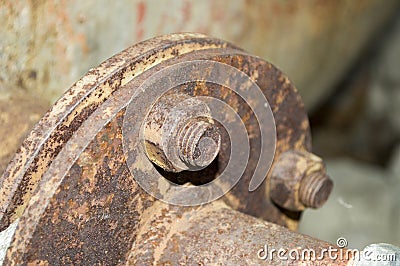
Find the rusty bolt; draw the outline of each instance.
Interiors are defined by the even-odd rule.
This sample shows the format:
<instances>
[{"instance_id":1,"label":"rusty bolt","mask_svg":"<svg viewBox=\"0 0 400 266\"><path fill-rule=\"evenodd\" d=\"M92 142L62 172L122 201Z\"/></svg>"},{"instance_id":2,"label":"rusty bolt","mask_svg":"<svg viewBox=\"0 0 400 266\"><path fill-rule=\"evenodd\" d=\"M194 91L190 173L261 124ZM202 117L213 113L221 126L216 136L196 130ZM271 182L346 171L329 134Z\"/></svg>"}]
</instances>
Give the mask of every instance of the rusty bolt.
<instances>
[{"instance_id":1,"label":"rusty bolt","mask_svg":"<svg viewBox=\"0 0 400 266\"><path fill-rule=\"evenodd\" d=\"M189 166L193 168L202 168L208 166L214 159L218 153L220 146L220 136L218 131L215 126L207 121L202 120L198 118L196 119L190 119L186 124L180 131L178 139L179 151L179 155L182 161L183 161Z\"/></svg>"},{"instance_id":2,"label":"rusty bolt","mask_svg":"<svg viewBox=\"0 0 400 266\"><path fill-rule=\"evenodd\" d=\"M270 189L270 195L272 200L281 207L293 211L299 211L303 210L307 207L314 208L319 208L325 203L328 198L333 187L333 181L327 176L325 167L321 159L315 155L306 151L291 150L282 154L276 162L272 170Z\"/></svg>"},{"instance_id":3,"label":"rusty bolt","mask_svg":"<svg viewBox=\"0 0 400 266\"><path fill-rule=\"evenodd\" d=\"M148 157L151 161L165 170L171 172L180 172L184 170L196 171L202 169L207 166L214 160L218 153L220 148L221 138L219 131L211 116L209 107L205 103L194 97L184 94L171 94L162 97L154 104L145 121L144 133L146 152Z\"/></svg>"},{"instance_id":4,"label":"rusty bolt","mask_svg":"<svg viewBox=\"0 0 400 266\"><path fill-rule=\"evenodd\" d=\"M317 208L321 207L325 203L328 198L330 193L333 186L332 180L325 174L317 173L313 173L315 174L310 174L305 176L302 180L300 184L299 192L299 196L301 201L306 207Z\"/></svg>"}]
</instances>

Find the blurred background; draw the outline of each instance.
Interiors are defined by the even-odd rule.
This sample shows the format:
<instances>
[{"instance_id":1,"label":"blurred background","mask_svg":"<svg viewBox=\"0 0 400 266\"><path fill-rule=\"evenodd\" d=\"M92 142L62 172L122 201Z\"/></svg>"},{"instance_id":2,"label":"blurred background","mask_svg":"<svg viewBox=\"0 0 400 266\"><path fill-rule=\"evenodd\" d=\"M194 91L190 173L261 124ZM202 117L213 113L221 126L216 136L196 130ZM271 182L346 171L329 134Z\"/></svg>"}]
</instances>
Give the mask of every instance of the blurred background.
<instances>
[{"instance_id":1,"label":"blurred background","mask_svg":"<svg viewBox=\"0 0 400 266\"><path fill-rule=\"evenodd\" d=\"M339 1L308 0L304 1L272 0L205 1L109 0L64 1L60 0L27 1L0 0L0 124L0 171L2 172L27 133L61 94L90 69L114 54L139 41L166 33L188 31L200 32L229 41L273 63L286 73L300 91L309 114L313 133L314 152L323 157L335 185L332 196L321 210L309 210L304 213L300 228L301 232L335 243L337 238L345 236L351 248L361 248L371 243L385 242L400 246L400 114L400 1L391 0Z\"/></svg>"}]
</instances>

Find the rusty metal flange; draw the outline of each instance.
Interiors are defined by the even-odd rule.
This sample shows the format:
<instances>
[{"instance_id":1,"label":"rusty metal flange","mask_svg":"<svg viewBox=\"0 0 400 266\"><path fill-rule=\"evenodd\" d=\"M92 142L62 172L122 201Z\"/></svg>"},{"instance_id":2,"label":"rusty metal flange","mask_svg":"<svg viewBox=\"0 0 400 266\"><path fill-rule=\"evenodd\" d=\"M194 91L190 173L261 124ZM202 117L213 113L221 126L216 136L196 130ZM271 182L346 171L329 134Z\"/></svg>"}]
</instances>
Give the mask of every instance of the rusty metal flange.
<instances>
[{"instance_id":1,"label":"rusty metal flange","mask_svg":"<svg viewBox=\"0 0 400 266\"><path fill-rule=\"evenodd\" d=\"M304 206L287 208L287 202L299 202L272 196L270 191L277 189L291 197L300 197L299 193L291 194L282 188L300 187L307 206L312 206L313 197L318 198L318 206L325 201L331 189L331 183L325 182L325 186L311 178L307 185L289 186L284 171L276 171L274 166L281 164L280 155L292 152L307 153L311 148L309 124L299 95L286 76L274 66L226 42L199 34L186 33L163 36L140 43L116 55L90 71L70 89L63 96L44 117L29 135L0 179L0 225L2 230L19 217L19 224L8 252L6 263L15 264L37 263L64 264L103 264L165 262L177 263L182 258L172 253L184 250L179 248L184 235L189 238L188 231L194 226L178 220L194 215L193 210L200 214L215 215L214 219L248 214L295 230ZM208 120L207 112L213 113L213 108L199 112L202 119L176 125L181 130L165 129L163 122L170 121L168 116L150 115L159 97L182 95L189 99L218 99L226 104L226 116L233 119L232 111L239 118L248 137L248 157L242 172L228 190L218 197L204 196L217 202L196 207L172 206L161 202L151 195L176 187L197 187L213 183L228 166L232 153L236 154L234 138L218 121ZM173 73L180 73L172 67L187 66L187 62L206 62L226 68L236 69L248 77L249 83L244 85L244 91L255 83L269 103L263 107L270 111L274 127L261 128L256 106L264 103L262 98L254 98L249 102L222 81L218 83L207 82L206 77L220 78L225 75L210 74L215 68L185 70L193 81L174 84L164 94L158 89L166 83L154 75L168 69ZM163 156L151 157L158 152L170 153L163 148L175 147L163 138L162 132L170 132L180 148L175 155L182 160L177 171L163 166ZM204 193L197 190L175 191L162 201L193 206L200 205L186 200L203 197ZM262 179L252 184L252 176L261 162L267 170ZM271 162L262 161L262 140L272 151ZM164 129L156 139L157 130L145 133L146 124L150 130L156 124ZM140 178L148 180L157 176L147 189L140 186ZM274 177L272 182L268 170L273 158ZM198 161L200 151L212 154ZM245 218L255 224L263 223L255 218ZM192 166L202 166L194 171L184 171ZM296 182L308 176L305 170ZM263 130L269 137L265 140L261 139ZM221 188L226 184L220 181L215 188ZM151 123L157 116L161 122ZM255 242L269 241L266 237ZM170 184L166 190L164 184ZM230 176L238 174L229 172Z\"/></svg>"}]
</instances>

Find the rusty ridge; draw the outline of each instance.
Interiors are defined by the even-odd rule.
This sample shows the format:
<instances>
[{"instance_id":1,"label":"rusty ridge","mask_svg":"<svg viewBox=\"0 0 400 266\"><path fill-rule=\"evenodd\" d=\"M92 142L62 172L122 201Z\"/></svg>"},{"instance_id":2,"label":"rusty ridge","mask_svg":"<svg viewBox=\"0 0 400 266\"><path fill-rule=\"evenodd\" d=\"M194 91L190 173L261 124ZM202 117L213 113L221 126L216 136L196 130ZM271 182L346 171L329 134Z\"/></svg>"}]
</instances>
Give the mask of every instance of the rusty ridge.
<instances>
[{"instance_id":1,"label":"rusty ridge","mask_svg":"<svg viewBox=\"0 0 400 266\"><path fill-rule=\"evenodd\" d=\"M134 264L141 265L169 263L173 264L216 263L242 265L260 263L256 252L267 243L309 246L320 245L320 241L286 230L296 228L301 211L278 206L271 197L271 172L256 190L249 192L248 188L259 159L261 138L260 126L252 109L240 95L222 84L197 80L175 86L169 91L184 98L200 100L202 124L197 124L199 119L177 122L177 130L153 131L156 125L164 127L163 121L177 117L152 115L161 120L154 123L154 119L146 120L146 116L154 105L154 90L139 90L140 86L150 77L168 67L190 61L209 60L228 65L241 71L257 84L268 101L276 123L276 149L273 173L280 173L276 168L283 153L290 151L306 152L311 150L308 120L300 98L291 82L274 66L223 41L196 34L175 34L161 37L136 45L108 60L82 78L61 98L33 131L0 180L1 225L5 227L20 216L19 224L7 253L5 265L43 264L58 265L62 264L107 265ZM203 137L211 138L219 149L211 148L211 154L218 153L210 165L197 171L172 172L173 179L194 180L217 177L228 167L237 134L229 135L219 122L208 119L208 112L215 118L213 101L225 103L226 112L242 122L242 129L248 138L248 161L236 186L219 200L196 207L173 206L155 199L139 186L136 180L156 167L146 157L154 151L162 151L166 157L171 146L181 147L172 153L187 167L202 164L210 159L196 161ZM130 167L132 162L126 154L127 150L136 152L147 164L135 164L138 170L133 176ZM168 196L180 200L202 196L198 189L189 194L176 190ZM142 132L147 142L125 142L132 132ZM171 134L165 139L178 142L179 146L159 141L164 132ZM320 193L305 193L301 198L305 201ZM162 177L154 186L163 191ZM311 177L304 184L321 184ZM160 156L152 162L171 162ZM317 173L320 168L312 167L307 173ZM283 227L260 220L262 219L279 224ZM44 147L52 147L47 154ZM196 130L189 130L194 123ZM278 231L283 237L275 237ZM146 134L146 129L155 134Z\"/></svg>"}]
</instances>

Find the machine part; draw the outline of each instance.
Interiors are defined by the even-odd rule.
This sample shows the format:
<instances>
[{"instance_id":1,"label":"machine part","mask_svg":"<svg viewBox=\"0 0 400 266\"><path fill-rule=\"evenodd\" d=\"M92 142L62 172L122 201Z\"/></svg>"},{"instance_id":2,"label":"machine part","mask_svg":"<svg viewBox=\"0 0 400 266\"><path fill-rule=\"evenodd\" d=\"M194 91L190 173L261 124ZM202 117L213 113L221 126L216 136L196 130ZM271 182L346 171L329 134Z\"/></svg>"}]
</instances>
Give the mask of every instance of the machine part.
<instances>
[{"instance_id":1,"label":"machine part","mask_svg":"<svg viewBox=\"0 0 400 266\"><path fill-rule=\"evenodd\" d=\"M274 240L283 246L294 243L300 246L317 245L321 242L261 220L262 219L295 230L302 211L285 209L276 205L269 197L275 188L271 186L269 168L272 163L273 173L279 172L276 167L286 167L278 158L287 151L311 151L311 146L308 119L299 95L286 76L273 65L226 42L199 34L186 33L163 36L140 43L116 55L92 70L67 91L31 132L0 179L0 224L2 230L20 218L5 260L5 265L44 264L99 264L112 265L134 262L179 262L176 252L198 261L214 261L217 255L204 252L202 256L197 251L208 249L208 242L202 238L218 233L229 234L237 252L229 251L234 257L220 256L220 263L238 261L237 256L246 257L256 256L257 250L248 250L257 245L246 244L244 226L251 225L249 237L258 236L257 244ZM212 163L197 171L167 172L151 163L145 142L152 138L167 148L174 147L163 140L164 132L174 132L178 137L180 159L188 165L205 165L219 151ZM179 131L166 129L162 121L153 121L151 111L168 93L181 95L204 109L199 117L188 112L188 124L178 124ZM203 151L203 134L212 139L211 154L199 163L193 153L199 147ZM194 124L200 126L200 134L188 135L186 129ZM151 124L162 126L163 130L150 135ZM233 231L219 222L225 219L235 226ZM229 171L232 165L243 168L243 172ZM222 249L226 244L221 237L217 242ZM278 231L289 237L276 238ZM213 120L207 118L208 109L201 102L206 104ZM208 205L195 199L208 199ZM167 135L167 141L176 137ZM312 178L302 185L314 182ZM217 253L218 245L212 250ZM143 188L143 179L147 182ZM191 230L198 225L198 230ZM173 205L164 202L178 203Z\"/></svg>"},{"instance_id":2,"label":"machine part","mask_svg":"<svg viewBox=\"0 0 400 266\"><path fill-rule=\"evenodd\" d=\"M127 46L151 37L171 32L184 32L196 30L231 41L253 53L269 60L284 69L298 87L308 108L314 108L326 96L332 94L333 85L341 80L372 40L381 39L374 33L383 32L388 21L397 14L400 4L398 0L387 0L384 5L378 0L350 1L320 1L316 0L303 2L275 0L263 1L246 1L212 0L194 1L180 0L169 2L150 0L120 0L116 5L100 4L95 0L58 2L58 0L46 0L29 2L5 0L0 8L0 31L4 34L0 40L1 53L0 62L2 69L0 75L2 95L23 91L29 95L23 100L30 101L30 95L41 95L45 103L53 102L74 82L90 68L99 64L101 58L107 58ZM3 109L9 108L10 102L3 102Z\"/></svg>"},{"instance_id":3,"label":"machine part","mask_svg":"<svg viewBox=\"0 0 400 266\"><path fill-rule=\"evenodd\" d=\"M130 250L128 265L261 265L313 264L320 265L352 265L354 254L329 243L304 235L294 232L278 225L260 220L231 209L219 200L200 207L183 208L158 202L153 207L152 218L148 219L146 224L142 224L141 234L138 239L139 243ZM322 250L335 250L331 256ZM279 249L285 252L278 255ZM313 256L309 251L316 252ZM155 228L149 232L148 228ZM151 238L151 242L145 241Z\"/></svg>"},{"instance_id":4,"label":"machine part","mask_svg":"<svg viewBox=\"0 0 400 266\"><path fill-rule=\"evenodd\" d=\"M199 170L207 166L214 160L218 153L220 148L221 137L217 129L214 125L209 108L205 103L197 99L186 94L170 94L161 98L153 107L146 118L144 130L146 150L148 158L166 171L179 172L186 170L194 171Z\"/></svg>"},{"instance_id":5,"label":"machine part","mask_svg":"<svg viewBox=\"0 0 400 266\"><path fill-rule=\"evenodd\" d=\"M327 176L325 167L322 159L306 151L295 151L291 150L280 155L273 170L271 177L271 197L275 203L283 208L294 211L300 211L305 209L306 207L317 208L321 207L327 200L333 187L333 181Z\"/></svg>"}]
</instances>

